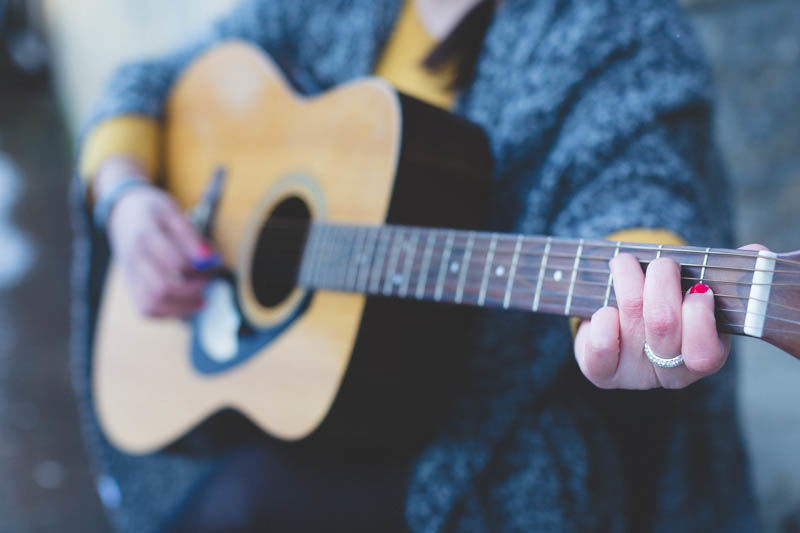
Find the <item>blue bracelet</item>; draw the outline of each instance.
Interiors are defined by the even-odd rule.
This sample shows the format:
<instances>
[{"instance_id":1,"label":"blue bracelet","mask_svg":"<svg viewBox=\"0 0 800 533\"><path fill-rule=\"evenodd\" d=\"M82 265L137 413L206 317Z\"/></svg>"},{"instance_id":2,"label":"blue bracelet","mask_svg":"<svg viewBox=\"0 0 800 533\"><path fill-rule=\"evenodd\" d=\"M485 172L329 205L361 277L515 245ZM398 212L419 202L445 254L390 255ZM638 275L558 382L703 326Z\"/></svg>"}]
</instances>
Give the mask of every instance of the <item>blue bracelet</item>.
<instances>
[{"instance_id":1,"label":"blue bracelet","mask_svg":"<svg viewBox=\"0 0 800 533\"><path fill-rule=\"evenodd\" d=\"M145 181L138 177L133 177L119 182L106 194L96 202L93 211L93 218L96 226L101 230L105 230L112 210L118 201L126 194L141 186L152 186L149 182Z\"/></svg>"}]
</instances>

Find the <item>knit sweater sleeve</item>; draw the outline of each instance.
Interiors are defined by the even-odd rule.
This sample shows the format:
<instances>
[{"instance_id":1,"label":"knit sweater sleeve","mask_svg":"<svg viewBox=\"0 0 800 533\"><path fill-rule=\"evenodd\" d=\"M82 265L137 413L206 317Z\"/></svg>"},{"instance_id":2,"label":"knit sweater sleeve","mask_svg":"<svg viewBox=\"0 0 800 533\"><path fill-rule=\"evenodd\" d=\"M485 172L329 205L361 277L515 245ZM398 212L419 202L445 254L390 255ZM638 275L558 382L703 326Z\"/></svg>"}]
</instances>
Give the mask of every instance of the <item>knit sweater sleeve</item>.
<instances>
[{"instance_id":1,"label":"knit sweater sleeve","mask_svg":"<svg viewBox=\"0 0 800 533\"><path fill-rule=\"evenodd\" d=\"M188 44L158 58L132 62L119 67L111 76L95 105L89 120L81 135L79 171L84 180L90 179L108 153L127 155L139 161L146 170L156 171L160 157L159 126L168 93L176 77L195 56L214 43L230 39L240 39L256 44L275 55L280 55L281 50L287 47L287 37L293 33L298 17L289 15L289 10L282 9L286 4L278 0L249 0L242 2Z\"/></svg>"}]
</instances>

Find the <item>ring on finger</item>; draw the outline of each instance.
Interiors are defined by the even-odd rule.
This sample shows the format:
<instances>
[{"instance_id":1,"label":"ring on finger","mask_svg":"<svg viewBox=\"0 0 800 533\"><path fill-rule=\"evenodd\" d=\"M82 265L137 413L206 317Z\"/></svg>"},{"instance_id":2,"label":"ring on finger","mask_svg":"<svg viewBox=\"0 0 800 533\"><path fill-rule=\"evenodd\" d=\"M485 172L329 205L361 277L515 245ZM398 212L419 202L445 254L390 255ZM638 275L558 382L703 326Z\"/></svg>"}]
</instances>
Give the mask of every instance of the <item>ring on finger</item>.
<instances>
[{"instance_id":1,"label":"ring on finger","mask_svg":"<svg viewBox=\"0 0 800 533\"><path fill-rule=\"evenodd\" d=\"M674 368L684 364L684 359L682 353L672 358L663 358L661 357L653 351L646 341L644 343L644 353L652 364L661 368Z\"/></svg>"}]
</instances>

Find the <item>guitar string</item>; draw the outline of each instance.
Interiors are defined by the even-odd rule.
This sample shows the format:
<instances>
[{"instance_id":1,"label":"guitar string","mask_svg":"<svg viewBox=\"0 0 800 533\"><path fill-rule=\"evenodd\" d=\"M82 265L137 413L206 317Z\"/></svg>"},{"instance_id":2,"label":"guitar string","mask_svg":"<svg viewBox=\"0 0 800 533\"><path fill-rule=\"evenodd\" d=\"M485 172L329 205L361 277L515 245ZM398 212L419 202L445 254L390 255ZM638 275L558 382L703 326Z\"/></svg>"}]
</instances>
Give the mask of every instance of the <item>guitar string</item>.
<instances>
[{"instance_id":1,"label":"guitar string","mask_svg":"<svg viewBox=\"0 0 800 533\"><path fill-rule=\"evenodd\" d=\"M712 269L721 270L733 270L752 273L758 272L785 273L795 275L800 275L800 271L796 272L787 270L773 269L774 270L717 265L681 263L681 267L701 268L705 266L706 270ZM574 260L576 254L566 254L552 253L544 254L544 251L519 251L519 256L532 257L536 258L544 256ZM589 261L600 261L607 262L612 258L596 256L583 256L579 259ZM451 249L451 253L464 253L467 247L462 245L454 244ZM481 255L481 252L488 252L489 248L475 248L474 246L469 248L471 254ZM388 236L387 242L391 243L388 247L393 248L406 243L394 243L392 236ZM637 258L640 263L649 264L652 260ZM470 264L485 260L480 257L476 257ZM751 259L757 259L758 255L743 255ZM504 253L496 247L495 254L496 256ZM329 242L321 246L332 246ZM621 249L628 248L627 246L620 246ZM657 251L657 249L649 249L647 250ZM704 254L704 252L698 251L697 253ZM587 245L588 248L594 245ZM507 253L511 254L513 252L509 251Z\"/></svg>"},{"instance_id":2,"label":"guitar string","mask_svg":"<svg viewBox=\"0 0 800 533\"><path fill-rule=\"evenodd\" d=\"M597 273L608 274L609 270L597 269L592 269L579 267L577 272ZM711 283L734 283L740 285L748 285L748 283L740 282L734 282L722 280L705 279L704 281ZM580 280L576 280L576 283L587 285L594 285L606 287L607 283L592 282ZM349 246L354 252L355 246L354 236L353 239L345 239L345 246ZM572 268L566 268L558 269L558 267L551 267L544 270L559 270L571 272L575 269ZM800 311L799 309L780 304L776 304L779 306L794 311ZM554 257L558 256L571 258L574 256L563 255L565 254L547 254L550 256ZM471 261L468 270L475 263L485 262L485 260L482 261L479 257L475 261ZM347 276L349 275L347 271L351 269L349 264L344 267L343 275ZM412 263L412 268L411 272L417 275L421 274L413 268L416 264L415 259ZM725 267L706 266L706 269L715 269L725 268ZM682 280L697 280L698 278L681 277ZM759 284L749 283L749 285L777 285L777 283L763 284ZM392 243L391 248L396 249L399 243ZM718 297L734 297L729 295L723 295L719 294ZM757 301L768 303L768 302L756 298ZM524 278L520 277L520 281L524 283ZM586 257L582 259L590 260L592 258ZM701 266L699 265L683 265L686 266ZM387 242L387 249L391 246ZM332 246L332 250L335 250L336 246ZM739 270L746 270L751 271L748 269L740 269ZM737 297L741 299L746 299L743 297ZM323 252L328 250L318 250ZM536 254L542 256L546 254ZM505 285L505 281L502 281L503 285ZM400 249L404 248L401 244ZM601 259L605 261L606 257ZM340 238L344 236L336 236ZM409 244L407 240L405 244ZM389 241L394 240L390 238ZM785 283L780 285L786 285ZM334 238L334 243L336 243ZM295 230L296 226L294 226Z\"/></svg>"},{"instance_id":3,"label":"guitar string","mask_svg":"<svg viewBox=\"0 0 800 533\"><path fill-rule=\"evenodd\" d=\"M756 282L728 281L723 280L706 278L704 276L703 281L722 283L727 283L751 286L788 286L793 287L800 286L800 283L773 282L767 283ZM763 269L749 269L737 267L730 267L709 265L705 265L706 271L723 270L734 270L751 273L760 272L784 272L778 270L774 271ZM608 275L611 271L608 269L591 269L587 267L578 266L579 273L594 273ZM468 262L466 268L471 269L478 265L485 265L485 258L478 256ZM574 269L573 267L548 265L545 270L560 270L566 273L571 273ZM682 267L702 268L704 265L694 264L681 264ZM519 268L528 268L538 270L540 265L533 265L527 266L520 264ZM456 254L466 249L464 248L457 248L453 245L451 253ZM695 280L700 281L700 278L688 276L682 276L681 279L686 280ZM563 255L556 256L560 258L568 258L574 263L575 256ZM542 254L536 254L536 258L546 256L555 258L556 254ZM649 263L649 261L638 260L641 263ZM501 254L496 251L495 258ZM335 245L329 245L328 248L335 247ZM609 259L603 258L602 260L606 261ZM581 256L581 260L586 259ZM392 248L391 244L388 248ZM519 255L523 255L521 251ZM495 259L494 263L498 263ZM800 271L796 274L800 275Z\"/></svg>"},{"instance_id":4,"label":"guitar string","mask_svg":"<svg viewBox=\"0 0 800 533\"><path fill-rule=\"evenodd\" d=\"M444 228L429 228L420 226L390 225L376 226L321 223L288 223L288 218L286 224L271 224L261 231L268 231L272 229L304 229L322 226L349 231L365 228L390 235L399 231L407 232L418 231L429 231L445 233L452 230ZM686 248L671 245L667 247L661 247L662 252L667 252L703 255L717 255L743 257L753 259L758 258L758 251L740 251L721 249ZM505 244L514 245L519 234L481 231L472 231L476 236L483 236L488 240L494 235L498 236L497 245ZM623 242L621 248L658 252L660 245L654 245ZM584 239L584 246L593 247L617 248L616 242L590 239ZM577 248L581 239L559 237L552 243L558 245L574 243ZM547 237L532 235L522 235L523 240L538 242L543 244ZM800 266L800 261L779 257L773 259L778 262ZM468 230L456 230L466 239L469 232ZM479 248L473 251L487 251ZM606 260L611 258L602 258Z\"/></svg>"},{"instance_id":5,"label":"guitar string","mask_svg":"<svg viewBox=\"0 0 800 533\"><path fill-rule=\"evenodd\" d=\"M681 276L681 281L702 281L708 284L724 284L744 286L785 286L795 287L800 284L780 283L759 283L725 280L706 277L700 278L689 276ZM586 273L608 275L611 270L601 269L594 269L578 266L578 274ZM287 267L296 274L298 271L296 262L273 261L270 266L274 267L278 266ZM521 275L517 281L519 283L528 283L533 287L538 281L538 277L526 276ZM551 271L555 272L560 271L570 274L575 269L555 266L545 266L545 272ZM575 284L591 285L607 287L608 282L595 282L587 280L576 279ZM529 271L538 272L540 269L538 265L518 265L517 272ZM409 272L409 277L418 277L423 273L417 267L417 261L415 257L412 268ZM793 311L800 311L800 309L772 301L772 305L777 305ZM482 262L479 258L468 263L467 269L471 269ZM361 269L359 265L349 266L343 268L349 270L356 268ZM486 283L497 283L496 278L492 276ZM381 268L380 277L381 281L385 281L384 274ZM366 276L375 277L376 273L372 271ZM341 264L341 261L333 261L332 264ZM505 286L507 281L503 280L500 285ZM770 303L763 300L755 298L756 301ZM713 270L713 267L707 267L707 270ZM559 282L554 279L547 282ZM280 272L286 272L285 268ZM361 276L357 272L355 276ZM721 297L725 295L716 294ZM269 284L275 286L277 284Z\"/></svg>"},{"instance_id":6,"label":"guitar string","mask_svg":"<svg viewBox=\"0 0 800 533\"><path fill-rule=\"evenodd\" d=\"M533 289L538 282L538 266L533 265L516 268L520 274L516 281L515 291L519 291L519 284L526 285L528 289ZM755 297L749 297L734 295L715 293L717 297L733 298L745 300L752 300L783 308L792 311L800 312L800 308L796 308L779 302L772 302ZM711 284L733 284L743 286L777 285L784 286L789 284L768 283L753 283L705 278L701 281ZM506 288L507 282L504 277L500 282L494 276L486 280L487 290ZM589 285L606 288L609 283L577 279L573 283L583 285ZM418 277L423 273L417 267L417 262L415 257L408 273L409 278ZM579 266L578 273L594 273L606 275L611 271L602 269L591 269ZM346 272L353 269L350 265L346 265L342 274L347 277L361 278L362 272ZM545 267L544 271L560 271L570 273L575 269L554 267ZM377 275L379 280L379 285L387 281L382 270ZM681 276L681 281L697 281L701 279L689 276ZM283 263L283 266L291 267L296 275L296 263ZM524 270L536 272L537 276L527 276L522 274ZM376 278L376 273L369 270L366 277ZM478 290L473 284L469 283L464 288ZM474 265L480 263L480 259L470 263L469 269ZM561 283L559 280L547 280L548 283ZM290 286L291 284L283 282L282 286ZM355 265L356 269L361 270L361 266ZM279 284L268 284L275 287ZM577 297L586 297L581 294ZM565 279L563 283L568 283Z\"/></svg>"},{"instance_id":7,"label":"guitar string","mask_svg":"<svg viewBox=\"0 0 800 533\"><path fill-rule=\"evenodd\" d=\"M795 325L800 325L800 321L793 320L764 313L755 313L751 311L750 314L770 319ZM503 299L492 295L489 291L495 290L499 290L504 293L505 283L486 287L486 298L495 299L499 302ZM578 301L605 301L605 298L599 295L577 295ZM543 296L547 297L568 298L567 294L545 289L542 293ZM468 295L473 296L475 291L480 290L474 285L465 285L462 290ZM747 310L743 309L717 308L717 312L747 313ZM716 294L715 296L721 298L744 299L750 299L736 295ZM606 287L605 283L576 280L576 283L587 284ZM520 278L519 281L525 283L529 283L528 289L532 289L533 285L529 279ZM608 300L609 304L617 304L616 295ZM735 327L743 327L743 325L730 323L724 325ZM590 314L597 310L595 308L584 308ZM580 312L581 307L577 302L573 309ZM378 295L391 296L393 291L390 291L388 295L378 291ZM798 333L791 330L780 330L785 332L794 334ZM765 326L765 330L775 330L775 328ZM335 290L339 288L338 284L331 287ZM427 283L423 294L428 292ZM794 310L799 310L786 306L781 306ZM448 284L450 289L454 288L452 284ZM758 301L769 303L763 300L755 299ZM381 275L381 281L385 281ZM527 308L527 301L526 299L525 307ZM514 301L513 294L511 301ZM378 282L378 287L382 284ZM346 286L341 288L346 290ZM559 301L559 308L561 304Z\"/></svg>"},{"instance_id":8,"label":"guitar string","mask_svg":"<svg viewBox=\"0 0 800 533\"><path fill-rule=\"evenodd\" d=\"M779 270L751 269L739 267L718 266L712 265L705 265L706 270L735 270L747 272L755 272L759 271L774 272L789 272ZM800 284L774 282L766 283L728 282L722 280L704 279L703 281L723 283L734 283L742 285L796 286ZM578 272L608 274L610 270L598 269L592 269L580 267ZM481 263L485 263L485 259L478 257L468 262L467 268L470 269L475 265ZM318 250L318 251L335 253L337 245L334 239L333 244L321 245L325 248L331 248L328 250ZM574 255L552 253L547 256L552 257L573 259ZM606 261L609 259L589 256L584 256L580 260L591 260ZM547 270L559 270L572 272L573 268L568 268L548 267ZM682 264L683 267L691 267L702 268L704 265L686 264ZM467 248L455 247L451 250L457 253L462 252ZM543 257L544 253L528 253L524 255ZM700 281L700 278L691 278L687 276L682 276L681 280L695 280ZM394 243L390 245L387 242L387 248L397 248L399 243ZM640 263L649 264L649 261L639 259ZM495 251L495 256L502 255L501 251ZM350 243L350 248L355 249L355 243ZM518 255L523 255L521 251ZM330 255L330 253L325 253L325 255ZM480 255L480 249L477 254ZM337 263L335 260L331 263ZM476 252L473 248L472 252ZM348 264L346 268L350 268Z\"/></svg>"},{"instance_id":9,"label":"guitar string","mask_svg":"<svg viewBox=\"0 0 800 533\"><path fill-rule=\"evenodd\" d=\"M574 304L572 308L578 314L583 311L590 315L600 308L580 306L580 301L605 301L603 296L586 295L579 297L579 301ZM749 314L795 325L800 325L800 321L788 319L764 313L751 312ZM542 290L543 305L548 305L543 297L556 297L560 299L568 297L566 293ZM747 313L747 309L716 308L715 312ZM530 310L530 298L526 298L524 305L512 305L515 309ZM466 295L478 297L473 285L463 289ZM503 297L495 296L487 291L486 300L494 300L499 303L503 301ZM477 306L477 302L472 302L468 299L463 299L464 304ZM376 296L391 297L393 293L385 294L377 291ZM433 300L433 298L421 297L423 298L411 297L407 299L424 300ZM618 303L615 296L608 300L609 305ZM456 284L448 284L448 292L453 292ZM780 330L799 335L800 331L786 330ZM744 325L730 323L725 325L740 327L744 327ZM764 331L776 329L766 325ZM512 304L520 299L511 297ZM339 290L339 287L333 287L329 290ZM563 313L553 312L551 314L563 315ZM562 307L561 301L557 306ZM347 292L351 292L346 289L341 289ZM428 293L427 287L424 294Z\"/></svg>"},{"instance_id":10,"label":"guitar string","mask_svg":"<svg viewBox=\"0 0 800 533\"><path fill-rule=\"evenodd\" d=\"M745 300L751 300L783 308L792 311L800 312L800 308L797 308L777 302L772 302L755 297L746 297L744 296L715 293L715 297ZM526 285L528 289L532 290L538 283L538 274L534 277L521 275L515 280L519 283ZM498 281L494 278L490 278L486 283L486 290L501 289L505 289L507 284L506 280ZM576 279L574 284L588 285L606 288L608 286L607 282L598 282ZM473 284L466 284L464 290L478 291L481 289ZM409 273L409 277L419 277L422 272L413 268ZM599 296L589 295L577 295L578 298L599 298ZM568 283L565 278L563 281L549 280L548 283ZM748 283L719 281L721 283L735 283L743 285L753 285ZM386 278L380 272L379 279L386 282ZM719 280L705 279L709 283L714 283ZM538 272L539 268L528 267ZM609 271L600 271L600 272L608 275ZM556 267L544 270L558 270ZM574 269L561 269L570 272ZM576 270L580 273L582 269L580 267ZM773 316L772 318L781 319ZM687 278L680 278L683 280Z\"/></svg>"},{"instance_id":11,"label":"guitar string","mask_svg":"<svg viewBox=\"0 0 800 533\"><path fill-rule=\"evenodd\" d=\"M796 325L800 325L800 321L780 317L764 313L760 313L751 311L750 314ZM544 297L553 297L561 299L566 299L569 295L566 293L543 289L541 293L543 298L543 305L549 305L544 301ZM577 298L583 301L605 301L604 296L596 295L582 295ZM464 294L477 297L478 291L474 285L463 287ZM746 309L717 308L716 311L723 311L741 313L747 313ZM392 292L386 293L379 291L374 295L380 296L389 297L395 296ZM345 292L351 292L345 287L335 286L328 288L334 290L342 290ZM496 299L499 303L504 298L492 296L487 290L486 298ZM455 284L447 285L449 293L455 290ZM525 299L524 309L529 308L530 297ZM609 304L617 303L615 295L609 299ZM718 295L716 296L730 298L733 296L725 295ZM511 302L518 301L518 297L515 299L512 295ZM558 301L558 306L562 307L562 303ZM427 298L409 298L412 299L429 299ZM429 291L426 286L425 295ZM600 307L596 307L592 312L596 311ZM462 300L466 303L471 303L467 300ZM496 289L503 288L495 286Z\"/></svg>"},{"instance_id":12,"label":"guitar string","mask_svg":"<svg viewBox=\"0 0 800 533\"><path fill-rule=\"evenodd\" d=\"M486 288L487 295L491 291L500 291L505 294L506 281L490 284L487 279ZM520 277L517 282L525 284L527 290L533 290L534 284L538 285L538 280L532 278ZM469 284L464 286L462 290L471 295L480 292L481 288L473 284ZM718 293L714 295L719 298L727 298L743 300L750 300L750 297ZM583 300L605 300L604 296L596 295L577 295L576 298ZM596 282L580 280L574 282L578 284L607 287L607 283ZM781 321L794 322L794 321L777 316L759 313L754 313L758 316L763 316ZM564 297L568 297L568 294L545 290L543 295L547 296ZM800 309L777 303L771 304L793 311L800 311ZM332 289L338 289L349 290L348 285L332 284ZM388 282L386 277L380 274L378 286L384 285ZM376 294L387 296L393 296L391 289L387 295L385 291L380 291ZM758 302L770 304L770 302L758 298L751 298ZM412 273L418 275L420 272L412 269L409 276L413 278ZM562 282L554 280L551 282L567 284L566 279ZM428 288L427 282L423 294L427 292ZM454 286L451 284L447 284L450 289ZM612 300L616 303L616 294ZM512 290L512 300L514 298ZM742 310L738 312L746 312Z\"/></svg>"}]
</instances>

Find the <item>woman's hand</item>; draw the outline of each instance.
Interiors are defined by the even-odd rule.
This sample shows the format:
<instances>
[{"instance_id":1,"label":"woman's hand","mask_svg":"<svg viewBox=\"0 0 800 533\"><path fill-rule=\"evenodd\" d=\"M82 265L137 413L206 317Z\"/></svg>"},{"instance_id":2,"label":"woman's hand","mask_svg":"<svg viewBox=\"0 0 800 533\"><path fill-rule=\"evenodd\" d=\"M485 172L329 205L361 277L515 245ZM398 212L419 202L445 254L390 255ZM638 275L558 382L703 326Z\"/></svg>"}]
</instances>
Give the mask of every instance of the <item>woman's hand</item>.
<instances>
[{"instance_id":1,"label":"woman's hand","mask_svg":"<svg viewBox=\"0 0 800 533\"><path fill-rule=\"evenodd\" d=\"M637 259L630 254L620 253L610 264L618 308L605 307L597 311L591 319L582 323L575 338L575 355L581 371L592 383L601 388L648 389L657 387L672 388L683 388L703 377L717 372L724 364L730 350L730 337L717 332L714 311L714 295L708 286L698 283L684 296L681 287L681 277L679 265L670 258L660 258L650 262L645 276ZM660 368L650 362L643 352L645 340L655 354L665 359L683 354L685 364L672 368ZM750 245L741 249L766 250L762 245Z\"/></svg>"},{"instance_id":2,"label":"woman's hand","mask_svg":"<svg viewBox=\"0 0 800 533\"><path fill-rule=\"evenodd\" d=\"M192 261L209 257L214 252L189 222L177 204L167 193L153 186L142 186L130 190L117 201L110 212L107 228L113 254L124 270L135 302L141 312L149 317L176 317L188 315L196 311L203 305L204 291L210 278L192 268ZM125 162L104 166L104 173L99 174L95 187L96 194L99 198L117 180L137 175L136 168Z\"/></svg>"}]
</instances>

